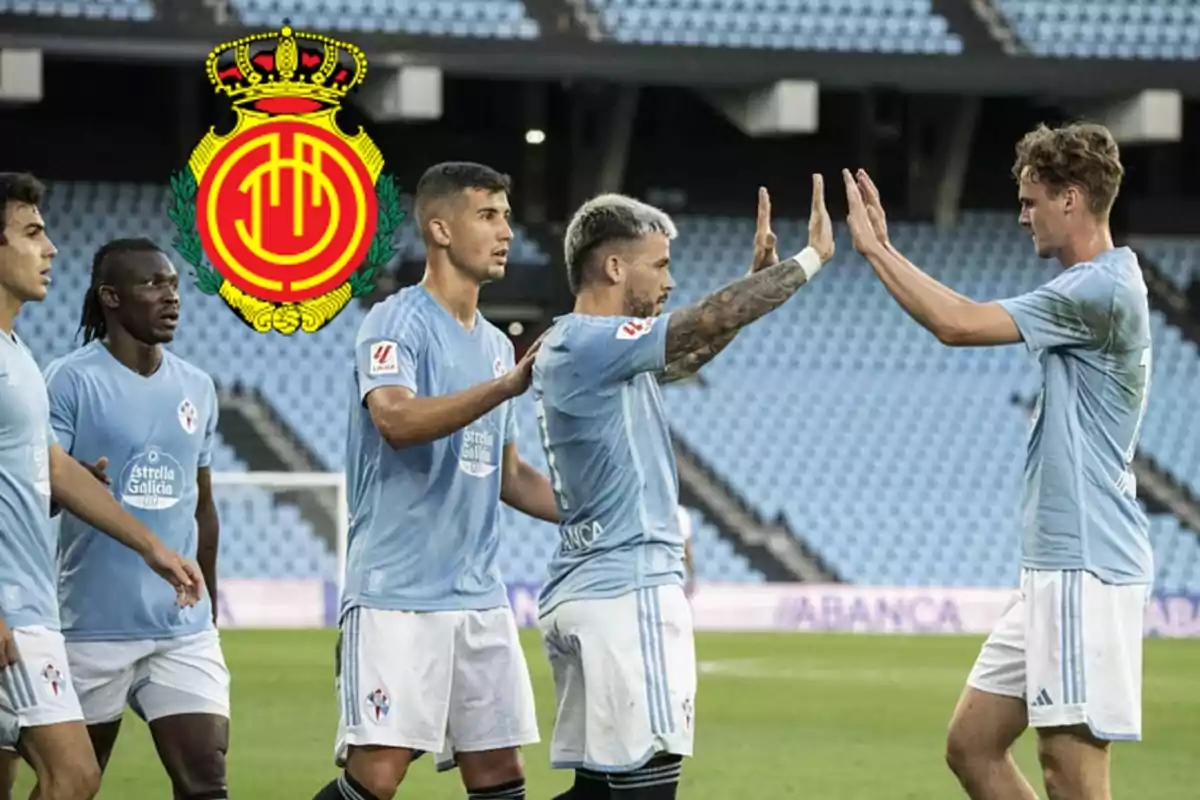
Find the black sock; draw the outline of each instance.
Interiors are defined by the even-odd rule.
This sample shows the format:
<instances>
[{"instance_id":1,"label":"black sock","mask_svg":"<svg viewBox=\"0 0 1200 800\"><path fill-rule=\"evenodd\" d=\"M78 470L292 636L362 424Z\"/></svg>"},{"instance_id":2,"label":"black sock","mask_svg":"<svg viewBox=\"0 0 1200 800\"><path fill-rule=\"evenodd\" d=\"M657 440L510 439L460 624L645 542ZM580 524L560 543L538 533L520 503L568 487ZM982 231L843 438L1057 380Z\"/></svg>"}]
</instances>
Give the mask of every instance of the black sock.
<instances>
[{"instance_id":1,"label":"black sock","mask_svg":"<svg viewBox=\"0 0 1200 800\"><path fill-rule=\"evenodd\" d=\"M320 790L313 798L313 800L380 800L347 773L343 774Z\"/></svg>"},{"instance_id":2,"label":"black sock","mask_svg":"<svg viewBox=\"0 0 1200 800\"><path fill-rule=\"evenodd\" d=\"M656 757L639 769L628 773L610 775L608 779L612 798L616 800L675 800L682 767L682 756L665 754Z\"/></svg>"},{"instance_id":3,"label":"black sock","mask_svg":"<svg viewBox=\"0 0 1200 800\"><path fill-rule=\"evenodd\" d=\"M570 789L553 800L609 800L610 795L607 775L581 768L576 770L574 786Z\"/></svg>"},{"instance_id":4,"label":"black sock","mask_svg":"<svg viewBox=\"0 0 1200 800\"><path fill-rule=\"evenodd\" d=\"M524 777L510 782L491 787L468 790L468 800L525 800L526 796Z\"/></svg>"}]
</instances>

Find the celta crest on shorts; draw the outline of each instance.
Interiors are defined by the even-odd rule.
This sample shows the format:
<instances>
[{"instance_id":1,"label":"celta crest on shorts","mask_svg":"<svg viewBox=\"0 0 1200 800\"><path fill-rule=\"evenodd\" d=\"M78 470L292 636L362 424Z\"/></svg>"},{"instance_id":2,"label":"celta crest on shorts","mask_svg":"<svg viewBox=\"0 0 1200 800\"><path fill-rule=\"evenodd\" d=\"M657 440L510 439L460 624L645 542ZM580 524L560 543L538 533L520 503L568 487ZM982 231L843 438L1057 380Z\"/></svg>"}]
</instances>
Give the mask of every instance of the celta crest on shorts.
<instances>
[{"instance_id":1,"label":"celta crest on shorts","mask_svg":"<svg viewBox=\"0 0 1200 800\"><path fill-rule=\"evenodd\" d=\"M195 271L196 285L206 294L217 294L253 331L315 332L333 320L352 299L372 292L376 273L395 256L394 234L405 217L393 177L383 174L384 156L361 128L350 136L335 121L343 101L367 76L367 58L357 46L319 34L296 31L286 22L278 32L255 34L217 46L206 59L206 72L216 91L229 97L237 119L232 131L221 135L211 128L192 152L187 166L171 177L172 203L169 213L178 230L173 246Z\"/></svg>"}]
</instances>

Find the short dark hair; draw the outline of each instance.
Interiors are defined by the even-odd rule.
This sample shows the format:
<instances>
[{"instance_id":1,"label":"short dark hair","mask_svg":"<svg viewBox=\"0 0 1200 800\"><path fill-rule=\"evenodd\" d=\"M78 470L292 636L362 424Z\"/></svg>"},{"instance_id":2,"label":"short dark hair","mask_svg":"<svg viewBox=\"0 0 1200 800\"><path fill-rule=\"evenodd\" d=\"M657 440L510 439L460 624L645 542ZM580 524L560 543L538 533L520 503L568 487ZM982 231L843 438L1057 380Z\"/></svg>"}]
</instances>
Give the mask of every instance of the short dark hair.
<instances>
[{"instance_id":1,"label":"short dark hair","mask_svg":"<svg viewBox=\"0 0 1200 800\"><path fill-rule=\"evenodd\" d=\"M165 254L164 250L152 240L144 237L114 239L99 247L93 258L90 283L84 297L79 330L82 332L84 344L96 339L102 339L108 334L103 308L98 295L98 287L114 280L114 273L120 256L127 254L155 252Z\"/></svg>"},{"instance_id":2,"label":"short dark hair","mask_svg":"<svg viewBox=\"0 0 1200 800\"><path fill-rule=\"evenodd\" d=\"M1090 212L1099 217L1107 217L1117 197L1124 174L1118 145L1106 126L1092 123L1076 123L1052 129L1043 124L1025 135L1016 146L1016 158L1011 172L1018 183L1027 167L1031 178L1044 185L1055 195L1071 184L1085 191Z\"/></svg>"},{"instance_id":3,"label":"short dark hair","mask_svg":"<svg viewBox=\"0 0 1200 800\"><path fill-rule=\"evenodd\" d=\"M462 192L472 189L477 189L494 193L511 191L511 177L485 165L472 162L443 162L430 167L424 173L417 184L414 204L418 222L423 232L428 219L427 211L430 204L453 197Z\"/></svg>"},{"instance_id":4,"label":"short dark hair","mask_svg":"<svg viewBox=\"0 0 1200 800\"><path fill-rule=\"evenodd\" d=\"M630 197L617 194L604 194L587 201L575 214L569 223L564 238L564 252L569 288L576 295L584 284L587 264L593 255L606 245L636 241L649 233L659 233L673 240L677 234L677 229L670 217L660 209Z\"/></svg>"},{"instance_id":5,"label":"short dark hair","mask_svg":"<svg viewBox=\"0 0 1200 800\"><path fill-rule=\"evenodd\" d=\"M1 172L0 177L0 244L4 244L4 229L7 228L9 204L24 204L34 206L40 206L43 200L45 192L45 186L30 173L21 173Z\"/></svg>"}]
</instances>

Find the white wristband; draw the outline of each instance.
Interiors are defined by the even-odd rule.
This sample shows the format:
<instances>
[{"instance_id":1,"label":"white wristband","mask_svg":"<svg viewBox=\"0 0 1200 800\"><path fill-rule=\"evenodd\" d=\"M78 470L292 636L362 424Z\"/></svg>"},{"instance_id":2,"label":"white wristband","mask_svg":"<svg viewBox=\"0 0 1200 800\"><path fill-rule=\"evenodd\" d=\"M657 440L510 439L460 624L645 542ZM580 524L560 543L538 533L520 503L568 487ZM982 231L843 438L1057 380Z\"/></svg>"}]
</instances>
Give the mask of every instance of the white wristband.
<instances>
[{"instance_id":1,"label":"white wristband","mask_svg":"<svg viewBox=\"0 0 1200 800\"><path fill-rule=\"evenodd\" d=\"M806 276L806 281L810 281L820 269L823 265L822 260L816 251L811 247L807 247L790 259L797 262Z\"/></svg>"}]
</instances>

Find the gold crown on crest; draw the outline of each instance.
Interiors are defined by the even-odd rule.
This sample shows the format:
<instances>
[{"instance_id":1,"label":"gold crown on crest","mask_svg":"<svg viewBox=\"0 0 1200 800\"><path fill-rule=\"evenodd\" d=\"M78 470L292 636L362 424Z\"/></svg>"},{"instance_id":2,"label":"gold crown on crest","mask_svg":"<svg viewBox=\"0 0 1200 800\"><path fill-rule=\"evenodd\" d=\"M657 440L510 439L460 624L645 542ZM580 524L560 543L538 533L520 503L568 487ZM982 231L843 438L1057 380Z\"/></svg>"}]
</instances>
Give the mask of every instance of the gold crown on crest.
<instances>
[{"instance_id":1,"label":"gold crown on crest","mask_svg":"<svg viewBox=\"0 0 1200 800\"><path fill-rule=\"evenodd\" d=\"M339 104L350 90L362 83L367 71L367 57L357 46L319 34L295 31L286 19L280 31L251 35L219 45L211 51L206 62L208 75L217 92L224 92L236 105L247 105L268 113L308 113Z\"/></svg>"}]
</instances>

